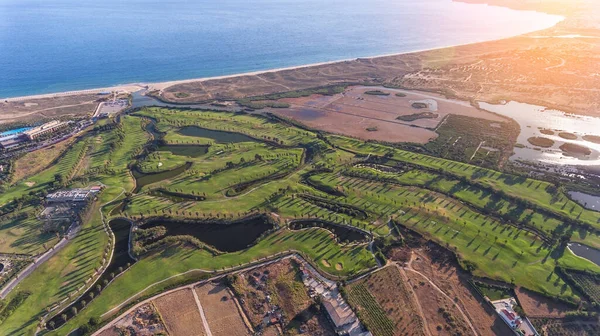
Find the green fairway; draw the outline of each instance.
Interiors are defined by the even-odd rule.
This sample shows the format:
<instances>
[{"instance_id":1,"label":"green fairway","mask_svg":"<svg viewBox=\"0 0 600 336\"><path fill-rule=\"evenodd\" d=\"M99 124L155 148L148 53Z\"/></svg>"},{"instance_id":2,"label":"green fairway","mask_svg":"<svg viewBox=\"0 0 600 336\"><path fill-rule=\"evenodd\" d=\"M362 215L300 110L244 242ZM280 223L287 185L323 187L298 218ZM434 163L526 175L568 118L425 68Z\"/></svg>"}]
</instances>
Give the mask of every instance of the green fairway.
<instances>
[{"instance_id":1,"label":"green fairway","mask_svg":"<svg viewBox=\"0 0 600 336\"><path fill-rule=\"evenodd\" d=\"M224 253L206 245L200 237L158 235L144 238L136 233L132 239L139 261L100 292L72 319L52 334L61 335L105 313L156 282L140 296L148 296L185 280L245 264L280 252L297 251L322 272L335 277L348 278L376 267L375 257L364 240L354 245L343 244L333 232L321 227L292 231L286 224L295 219L316 219L363 230L365 236L393 238L394 226L414 231L455 253L464 267L475 275L514 284L553 297L575 302L580 299L579 294L555 272L555 266L600 273L600 267L572 254L564 245L570 240L600 248L600 238L594 230L599 227L600 213L583 209L565 196L560 187L544 182L339 136L322 136L269 117L235 113L181 110L152 107L112 120L104 120L83 135L49 168L7 189L0 197L0 201L30 214L27 218L0 219L0 241L8 248L0 252L37 253L57 242L56 236L40 234L35 214L42 209L43 191L100 184L105 186L77 237L18 286L33 293L0 327L0 334L32 334L46 309L66 298L65 307L102 261L108 239L102 220L125 216L139 224L149 219L166 218L184 225L224 224L258 214L268 218L276 227L240 251ZM147 252L136 245L147 238L154 248Z\"/></svg>"}]
</instances>

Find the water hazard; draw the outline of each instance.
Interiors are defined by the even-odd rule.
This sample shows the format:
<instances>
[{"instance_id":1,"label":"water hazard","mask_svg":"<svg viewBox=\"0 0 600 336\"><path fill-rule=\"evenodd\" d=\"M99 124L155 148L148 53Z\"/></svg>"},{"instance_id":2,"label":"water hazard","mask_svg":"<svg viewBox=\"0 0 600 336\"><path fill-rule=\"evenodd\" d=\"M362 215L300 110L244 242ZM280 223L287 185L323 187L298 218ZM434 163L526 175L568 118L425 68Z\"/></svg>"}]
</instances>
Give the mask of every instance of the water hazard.
<instances>
[{"instance_id":1,"label":"water hazard","mask_svg":"<svg viewBox=\"0 0 600 336\"><path fill-rule=\"evenodd\" d=\"M194 126L187 126L180 129L177 133L187 136L199 137L204 138L209 138L213 140L218 143L230 143L251 142L255 142L256 140L250 137L243 134L231 132L220 131L216 131L198 127Z\"/></svg>"},{"instance_id":2,"label":"water hazard","mask_svg":"<svg viewBox=\"0 0 600 336\"><path fill-rule=\"evenodd\" d=\"M155 183L175 177L181 174L191 167L193 163L189 162L186 164L174 169L168 171L157 173L144 173L140 172L137 168L132 169L132 172L136 181L136 187L133 193L138 193L144 186Z\"/></svg>"},{"instance_id":3,"label":"water hazard","mask_svg":"<svg viewBox=\"0 0 600 336\"><path fill-rule=\"evenodd\" d=\"M163 219L158 219L152 220L139 227L141 229L149 229L157 227L164 227L166 230L166 236L175 236L188 235L196 238L206 244L210 245L223 252L233 252L240 251L254 244L258 238L268 231L274 228L274 225L269 221L267 217L260 216L230 223L194 221L179 221Z\"/></svg>"},{"instance_id":4,"label":"water hazard","mask_svg":"<svg viewBox=\"0 0 600 336\"><path fill-rule=\"evenodd\" d=\"M580 192L572 191L568 193L571 199L572 199L580 204L586 208L591 210L600 211L600 196L596 196Z\"/></svg>"},{"instance_id":5,"label":"water hazard","mask_svg":"<svg viewBox=\"0 0 600 336\"><path fill-rule=\"evenodd\" d=\"M370 237L365 233L359 230L344 226L324 221L316 220L298 220L290 223L290 229L294 230L298 230L306 228L316 227L320 227L325 229L333 233L337 238L341 242L355 243L368 242Z\"/></svg>"},{"instance_id":6,"label":"water hazard","mask_svg":"<svg viewBox=\"0 0 600 336\"><path fill-rule=\"evenodd\" d=\"M574 254L578 256L586 259L594 263L600 267L600 250L596 249L577 243L569 243L569 248Z\"/></svg>"}]
</instances>

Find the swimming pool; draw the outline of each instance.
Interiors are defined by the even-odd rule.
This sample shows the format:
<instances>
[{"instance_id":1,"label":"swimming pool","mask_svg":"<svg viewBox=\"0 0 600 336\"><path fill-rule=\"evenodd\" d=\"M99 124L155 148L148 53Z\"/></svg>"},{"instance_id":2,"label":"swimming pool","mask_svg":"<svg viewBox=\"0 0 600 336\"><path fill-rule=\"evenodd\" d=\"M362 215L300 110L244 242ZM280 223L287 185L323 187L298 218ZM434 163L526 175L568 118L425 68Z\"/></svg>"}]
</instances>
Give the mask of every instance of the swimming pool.
<instances>
[{"instance_id":1,"label":"swimming pool","mask_svg":"<svg viewBox=\"0 0 600 336\"><path fill-rule=\"evenodd\" d=\"M32 129L32 127L23 127L25 128L20 128L7 131L0 133L0 137L1 137L18 134L22 133L30 129Z\"/></svg>"}]
</instances>

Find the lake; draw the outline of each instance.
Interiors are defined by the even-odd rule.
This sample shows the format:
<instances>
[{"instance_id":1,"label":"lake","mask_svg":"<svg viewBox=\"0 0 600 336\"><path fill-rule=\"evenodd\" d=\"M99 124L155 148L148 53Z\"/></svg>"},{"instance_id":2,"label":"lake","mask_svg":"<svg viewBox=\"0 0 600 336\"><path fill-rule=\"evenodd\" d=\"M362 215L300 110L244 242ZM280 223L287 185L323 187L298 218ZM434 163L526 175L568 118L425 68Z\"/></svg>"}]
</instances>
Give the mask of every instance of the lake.
<instances>
[{"instance_id":1,"label":"lake","mask_svg":"<svg viewBox=\"0 0 600 336\"><path fill-rule=\"evenodd\" d=\"M102 87L125 83L162 81L224 75L330 61L420 50L503 38L550 27L560 21L562 17L529 11L518 11L500 7L460 3L449 0L327 0L222 0L218 1L90 0L0 0L0 98Z\"/></svg>"},{"instance_id":2,"label":"lake","mask_svg":"<svg viewBox=\"0 0 600 336\"><path fill-rule=\"evenodd\" d=\"M140 226L140 229L148 229L156 227L165 227L167 236L172 236L187 235L195 237L204 243L214 247L219 250L225 252L233 252L240 251L255 243L258 238L266 232L273 229L273 224L265 217L260 216L229 223L197 221L193 222L159 219L152 220Z\"/></svg>"}]
</instances>

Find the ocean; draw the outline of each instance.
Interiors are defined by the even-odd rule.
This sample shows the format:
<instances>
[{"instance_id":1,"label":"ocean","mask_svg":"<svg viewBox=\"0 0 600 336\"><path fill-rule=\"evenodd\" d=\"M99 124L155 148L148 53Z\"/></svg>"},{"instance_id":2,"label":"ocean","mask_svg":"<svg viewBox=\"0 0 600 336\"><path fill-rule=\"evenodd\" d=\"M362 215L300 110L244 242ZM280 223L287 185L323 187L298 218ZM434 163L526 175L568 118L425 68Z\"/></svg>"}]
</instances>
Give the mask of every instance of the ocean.
<instances>
[{"instance_id":1,"label":"ocean","mask_svg":"<svg viewBox=\"0 0 600 336\"><path fill-rule=\"evenodd\" d=\"M528 11L519 11L484 5L474 5L444 0L182 0L0 0L0 98L94 88L137 82L154 82L224 75L338 60L420 50L503 38L550 27L560 21L561 17Z\"/></svg>"}]
</instances>

